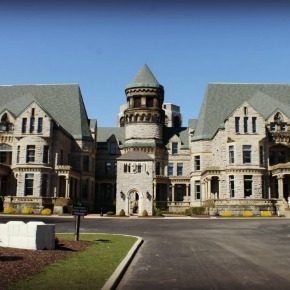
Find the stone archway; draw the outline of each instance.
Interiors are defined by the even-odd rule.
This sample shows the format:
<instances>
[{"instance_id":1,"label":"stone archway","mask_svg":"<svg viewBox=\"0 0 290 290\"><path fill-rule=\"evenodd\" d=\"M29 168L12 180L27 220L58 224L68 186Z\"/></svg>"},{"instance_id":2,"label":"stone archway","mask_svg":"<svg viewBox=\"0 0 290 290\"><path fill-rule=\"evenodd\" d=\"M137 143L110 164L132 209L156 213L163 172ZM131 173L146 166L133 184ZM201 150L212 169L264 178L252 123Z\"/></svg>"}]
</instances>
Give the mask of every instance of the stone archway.
<instances>
[{"instance_id":1,"label":"stone archway","mask_svg":"<svg viewBox=\"0 0 290 290\"><path fill-rule=\"evenodd\" d=\"M128 193L129 211L129 215L137 215L139 214L140 206L140 198L139 194L137 190L132 190Z\"/></svg>"}]
</instances>

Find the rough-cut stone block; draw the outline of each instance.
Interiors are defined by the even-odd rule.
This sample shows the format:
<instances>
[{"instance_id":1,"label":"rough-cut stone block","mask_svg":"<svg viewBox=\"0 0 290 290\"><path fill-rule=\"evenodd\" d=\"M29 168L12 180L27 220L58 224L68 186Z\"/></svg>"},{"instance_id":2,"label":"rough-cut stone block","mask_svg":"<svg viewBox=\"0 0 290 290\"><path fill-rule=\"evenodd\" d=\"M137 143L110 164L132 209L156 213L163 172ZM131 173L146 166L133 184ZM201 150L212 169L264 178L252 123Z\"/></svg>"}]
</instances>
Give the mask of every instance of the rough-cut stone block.
<instances>
[{"instance_id":1,"label":"rough-cut stone block","mask_svg":"<svg viewBox=\"0 0 290 290\"><path fill-rule=\"evenodd\" d=\"M5 247L19 248L37 250L45 250L43 249L51 250L55 248L55 225L49 225L42 222L30 222L26 223L19 221L11 221L7 223L0 225L0 246Z\"/></svg>"}]
</instances>

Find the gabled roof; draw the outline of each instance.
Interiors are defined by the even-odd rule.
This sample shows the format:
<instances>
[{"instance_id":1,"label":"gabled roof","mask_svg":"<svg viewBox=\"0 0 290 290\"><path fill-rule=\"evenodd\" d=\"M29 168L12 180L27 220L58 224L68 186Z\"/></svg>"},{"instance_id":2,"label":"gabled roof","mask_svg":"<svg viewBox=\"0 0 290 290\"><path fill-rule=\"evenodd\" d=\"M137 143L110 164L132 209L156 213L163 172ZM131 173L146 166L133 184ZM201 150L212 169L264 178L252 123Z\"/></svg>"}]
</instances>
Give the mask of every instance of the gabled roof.
<instances>
[{"instance_id":1,"label":"gabled roof","mask_svg":"<svg viewBox=\"0 0 290 290\"><path fill-rule=\"evenodd\" d=\"M282 111L290 118L290 107L288 111L290 104L290 84L209 84L206 93L199 116L197 126L192 140L212 139L218 129L224 127L224 122L236 108L245 102L247 102L251 105L265 118L269 117L269 114L277 108L278 108Z\"/></svg>"},{"instance_id":2,"label":"gabled roof","mask_svg":"<svg viewBox=\"0 0 290 290\"><path fill-rule=\"evenodd\" d=\"M170 127L164 127L163 135L164 143L165 147L169 142L171 138L175 135L177 135L181 141L182 145L181 148L185 149L189 148L189 141L188 128L184 127L176 127L178 128Z\"/></svg>"},{"instance_id":3,"label":"gabled roof","mask_svg":"<svg viewBox=\"0 0 290 290\"><path fill-rule=\"evenodd\" d=\"M127 88L140 87L148 87L159 88L163 88L157 80L148 66L145 64L137 74L135 78L127 87Z\"/></svg>"},{"instance_id":4,"label":"gabled roof","mask_svg":"<svg viewBox=\"0 0 290 290\"><path fill-rule=\"evenodd\" d=\"M97 141L98 143L102 142L107 142L109 138L113 135L115 136L117 140L123 144L124 144L125 138L125 128L123 127L99 127L97 130Z\"/></svg>"},{"instance_id":5,"label":"gabled roof","mask_svg":"<svg viewBox=\"0 0 290 290\"><path fill-rule=\"evenodd\" d=\"M0 86L0 108L8 110L16 116L17 116L22 112L24 108L28 106L35 101L41 107L64 129L76 139L91 139L91 136L89 128L89 122L85 108L79 86L75 84L62 85L24 85Z\"/></svg>"}]
</instances>

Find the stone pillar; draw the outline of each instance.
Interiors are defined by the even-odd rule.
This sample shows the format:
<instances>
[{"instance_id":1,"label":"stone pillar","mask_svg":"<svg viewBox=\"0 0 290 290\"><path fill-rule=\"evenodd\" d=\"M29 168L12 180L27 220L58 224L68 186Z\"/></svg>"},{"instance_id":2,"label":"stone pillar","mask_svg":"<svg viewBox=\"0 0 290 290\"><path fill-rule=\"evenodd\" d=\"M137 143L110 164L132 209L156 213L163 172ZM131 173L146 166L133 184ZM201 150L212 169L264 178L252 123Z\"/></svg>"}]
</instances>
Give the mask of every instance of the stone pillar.
<instances>
[{"instance_id":1,"label":"stone pillar","mask_svg":"<svg viewBox=\"0 0 290 290\"><path fill-rule=\"evenodd\" d=\"M156 182L153 182L153 200L156 200Z\"/></svg>"},{"instance_id":2,"label":"stone pillar","mask_svg":"<svg viewBox=\"0 0 290 290\"><path fill-rule=\"evenodd\" d=\"M70 198L70 181L68 175L65 179L66 187L65 192L65 196L66 198Z\"/></svg>"},{"instance_id":3,"label":"stone pillar","mask_svg":"<svg viewBox=\"0 0 290 290\"><path fill-rule=\"evenodd\" d=\"M280 175L276 178L278 178L278 198L282 200L284 199L283 184L283 180L284 176L282 175Z\"/></svg>"},{"instance_id":4,"label":"stone pillar","mask_svg":"<svg viewBox=\"0 0 290 290\"><path fill-rule=\"evenodd\" d=\"M172 196L172 202L175 202L175 184L172 184L172 194L171 192Z\"/></svg>"},{"instance_id":5,"label":"stone pillar","mask_svg":"<svg viewBox=\"0 0 290 290\"><path fill-rule=\"evenodd\" d=\"M208 184L207 189L207 198L210 199L212 198L211 191L211 178L209 178L207 182L207 186Z\"/></svg>"},{"instance_id":6,"label":"stone pillar","mask_svg":"<svg viewBox=\"0 0 290 290\"><path fill-rule=\"evenodd\" d=\"M190 184L186 184L186 195L187 199L189 195L189 188Z\"/></svg>"}]
</instances>

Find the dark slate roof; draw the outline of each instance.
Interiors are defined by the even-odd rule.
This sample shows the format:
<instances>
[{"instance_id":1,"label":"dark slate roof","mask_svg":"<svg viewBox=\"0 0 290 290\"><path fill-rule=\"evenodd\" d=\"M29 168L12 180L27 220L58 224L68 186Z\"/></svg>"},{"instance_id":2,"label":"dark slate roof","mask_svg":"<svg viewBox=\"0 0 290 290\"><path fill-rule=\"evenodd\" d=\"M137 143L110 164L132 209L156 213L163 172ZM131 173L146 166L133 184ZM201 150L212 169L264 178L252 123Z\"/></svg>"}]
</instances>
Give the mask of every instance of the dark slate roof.
<instances>
[{"instance_id":1,"label":"dark slate roof","mask_svg":"<svg viewBox=\"0 0 290 290\"><path fill-rule=\"evenodd\" d=\"M253 106L266 120L275 110L280 110L286 114L290 119L290 84L209 84L207 90L199 116L197 126L192 140L212 139L219 128L223 128L225 120L231 115L236 108L246 102Z\"/></svg>"},{"instance_id":2,"label":"dark slate roof","mask_svg":"<svg viewBox=\"0 0 290 290\"><path fill-rule=\"evenodd\" d=\"M145 64L138 73L135 78L127 87L127 88L140 87L148 87L159 88L163 88L157 80L151 71L149 67Z\"/></svg>"},{"instance_id":3,"label":"dark slate roof","mask_svg":"<svg viewBox=\"0 0 290 290\"><path fill-rule=\"evenodd\" d=\"M101 127L97 129L97 142L107 142L108 140L111 136L115 136L118 141L123 145L125 140L125 128L123 127Z\"/></svg>"},{"instance_id":4,"label":"dark slate roof","mask_svg":"<svg viewBox=\"0 0 290 290\"><path fill-rule=\"evenodd\" d=\"M117 158L118 160L139 161L152 161L153 159L146 154L147 153L136 151L129 151L129 152Z\"/></svg>"},{"instance_id":5,"label":"dark slate roof","mask_svg":"<svg viewBox=\"0 0 290 290\"><path fill-rule=\"evenodd\" d=\"M59 125L76 139L91 139L91 136L89 128L89 122L79 86L75 84L71 84L67 85L24 85L0 86L0 111L4 111L6 109L16 116L23 112L23 110L33 102L35 102L51 116Z\"/></svg>"},{"instance_id":6,"label":"dark slate roof","mask_svg":"<svg viewBox=\"0 0 290 290\"><path fill-rule=\"evenodd\" d=\"M195 130L198 122L198 119L189 119L188 123L188 127L191 129Z\"/></svg>"},{"instance_id":7,"label":"dark slate roof","mask_svg":"<svg viewBox=\"0 0 290 290\"><path fill-rule=\"evenodd\" d=\"M175 135L177 135L180 139L182 144L181 148L184 149L188 149L189 147L189 137L188 128L184 127L180 127L176 128L172 127L164 127L163 135L164 143L165 146L168 145L170 139Z\"/></svg>"}]
</instances>

